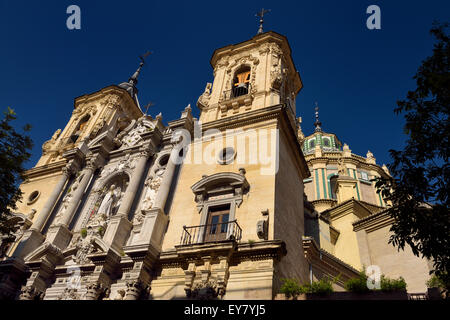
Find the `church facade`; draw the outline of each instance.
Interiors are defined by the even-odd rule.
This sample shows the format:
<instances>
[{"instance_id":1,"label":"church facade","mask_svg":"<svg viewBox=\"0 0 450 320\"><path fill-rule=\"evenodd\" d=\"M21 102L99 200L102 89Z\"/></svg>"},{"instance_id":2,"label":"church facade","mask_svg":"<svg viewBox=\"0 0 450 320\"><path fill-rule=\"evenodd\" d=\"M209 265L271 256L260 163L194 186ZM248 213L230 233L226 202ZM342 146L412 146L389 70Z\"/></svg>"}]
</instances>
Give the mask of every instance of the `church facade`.
<instances>
[{"instance_id":1,"label":"church facade","mask_svg":"<svg viewBox=\"0 0 450 320\"><path fill-rule=\"evenodd\" d=\"M42 155L36 166L27 172L27 180L20 186L25 195L13 218L17 228L15 241L2 243L0 267L0 294L2 298L27 300L42 299L50 300L81 299L90 300L187 299L272 299L279 291L283 278L295 278L304 283L326 276L341 275L335 289L342 290L344 281L354 277L363 266L378 264L386 275L404 275L407 259L420 266L417 272L423 278L427 264L407 252L393 263L384 255L389 221L382 213L387 204L376 192L369 178L389 174L376 164L371 153L366 158L355 155L333 135L317 130L312 136L304 137L296 113L296 98L303 85L291 56L291 49L286 37L274 32L266 32L240 43L217 49L211 59L215 81L207 84L197 103L200 113L199 119L194 118L190 106L182 110L180 118L163 125L161 113L154 118L142 112L138 99L137 82L144 60L128 82L110 86L75 99L72 115L65 128L56 132L42 147Z\"/></svg>"}]
</instances>

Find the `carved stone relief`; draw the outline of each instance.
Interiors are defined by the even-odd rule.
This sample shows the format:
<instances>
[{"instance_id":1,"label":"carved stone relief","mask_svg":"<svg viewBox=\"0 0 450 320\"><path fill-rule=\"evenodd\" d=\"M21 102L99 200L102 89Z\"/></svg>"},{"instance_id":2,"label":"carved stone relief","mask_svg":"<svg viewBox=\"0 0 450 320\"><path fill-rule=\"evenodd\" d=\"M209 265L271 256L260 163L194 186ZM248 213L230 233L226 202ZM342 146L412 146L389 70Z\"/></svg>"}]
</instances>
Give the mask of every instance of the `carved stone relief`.
<instances>
[{"instance_id":1,"label":"carved stone relief","mask_svg":"<svg viewBox=\"0 0 450 320\"><path fill-rule=\"evenodd\" d=\"M124 136L121 140L121 148L126 148L135 146L141 142L143 141L141 135L148 132L152 131L154 129L154 125L150 121L146 121L145 118L141 118L136 122L136 126Z\"/></svg>"}]
</instances>

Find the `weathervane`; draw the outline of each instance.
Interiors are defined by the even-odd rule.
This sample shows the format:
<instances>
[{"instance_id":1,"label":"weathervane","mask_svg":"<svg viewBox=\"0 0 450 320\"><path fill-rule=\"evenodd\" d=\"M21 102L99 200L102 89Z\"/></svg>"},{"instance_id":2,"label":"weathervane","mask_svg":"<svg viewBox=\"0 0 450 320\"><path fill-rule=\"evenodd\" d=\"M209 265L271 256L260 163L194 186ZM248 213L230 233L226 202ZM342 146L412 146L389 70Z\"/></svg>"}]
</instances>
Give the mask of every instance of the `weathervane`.
<instances>
[{"instance_id":1,"label":"weathervane","mask_svg":"<svg viewBox=\"0 0 450 320\"><path fill-rule=\"evenodd\" d=\"M265 14L270 12L271 11L270 9L266 9L266 11L263 7L260 12L259 12L254 16L260 17L260 21L259 19L260 24L259 28L258 33L259 34L263 33L263 29L264 17Z\"/></svg>"},{"instance_id":2,"label":"weathervane","mask_svg":"<svg viewBox=\"0 0 450 320\"><path fill-rule=\"evenodd\" d=\"M141 58L141 63L144 64L145 64L145 59L154 52L150 51L147 51L144 55L139 56L140 60Z\"/></svg>"},{"instance_id":3,"label":"weathervane","mask_svg":"<svg viewBox=\"0 0 450 320\"><path fill-rule=\"evenodd\" d=\"M148 51L143 55L139 56L139 57L141 61L139 67L129 80L129 84L130 83L134 86L136 86L138 82L138 77L142 68L143 67L145 63L145 59L151 54L154 52Z\"/></svg>"},{"instance_id":4,"label":"weathervane","mask_svg":"<svg viewBox=\"0 0 450 320\"><path fill-rule=\"evenodd\" d=\"M316 120L314 124L315 126L315 131L318 132L322 131L321 126L320 128L321 124L321 123L319 119L319 107L317 102L315 102L315 118Z\"/></svg>"}]
</instances>

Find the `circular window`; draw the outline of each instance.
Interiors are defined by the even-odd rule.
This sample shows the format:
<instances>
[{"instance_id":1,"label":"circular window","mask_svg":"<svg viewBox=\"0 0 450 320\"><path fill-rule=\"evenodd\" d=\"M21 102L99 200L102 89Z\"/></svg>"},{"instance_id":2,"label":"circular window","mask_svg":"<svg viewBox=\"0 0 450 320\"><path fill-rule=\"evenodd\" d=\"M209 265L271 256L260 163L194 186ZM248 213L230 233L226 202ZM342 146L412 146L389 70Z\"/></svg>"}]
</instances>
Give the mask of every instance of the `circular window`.
<instances>
[{"instance_id":1,"label":"circular window","mask_svg":"<svg viewBox=\"0 0 450 320\"><path fill-rule=\"evenodd\" d=\"M32 203L36 202L40 195L40 192L38 191L34 191L29 195L27 205L34 204Z\"/></svg>"},{"instance_id":2,"label":"circular window","mask_svg":"<svg viewBox=\"0 0 450 320\"><path fill-rule=\"evenodd\" d=\"M236 155L235 149L231 147L227 147L220 151L218 155L218 162L223 165L232 163Z\"/></svg>"}]
</instances>

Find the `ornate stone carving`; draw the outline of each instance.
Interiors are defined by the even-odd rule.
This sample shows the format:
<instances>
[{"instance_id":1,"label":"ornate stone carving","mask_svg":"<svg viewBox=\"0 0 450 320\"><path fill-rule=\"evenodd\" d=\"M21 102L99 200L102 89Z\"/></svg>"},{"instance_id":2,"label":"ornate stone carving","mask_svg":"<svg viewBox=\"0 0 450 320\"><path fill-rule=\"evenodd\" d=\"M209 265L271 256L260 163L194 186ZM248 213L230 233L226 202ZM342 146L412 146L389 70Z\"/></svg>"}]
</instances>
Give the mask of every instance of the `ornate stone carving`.
<instances>
[{"instance_id":1,"label":"ornate stone carving","mask_svg":"<svg viewBox=\"0 0 450 320\"><path fill-rule=\"evenodd\" d=\"M56 130L51 139L47 141L42 145L42 149L43 155L45 155L51 152L57 152L57 150L52 150L56 148L52 148L55 147L56 147L56 141L59 137L61 133L61 129L57 129L59 130Z\"/></svg>"},{"instance_id":2,"label":"ornate stone carving","mask_svg":"<svg viewBox=\"0 0 450 320\"><path fill-rule=\"evenodd\" d=\"M143 117L138 120L135 128L130 131L123 137L121 141L122 143L121 148L133 147L140 143L142 139L141 135L145 133L149 132L154 129L154 125L149 121L148 120L146 121L144 117Z\"/></svg>"},{"instance_id":3,"label":"ornate stone carving","mask_svg":"<svg viewBox=\"0 0 450 320\"><path fill-rule=\"evenodd\" d=\"M101 284L97 282L96 283L92 283L87 285L87 291L85 296L85 300L97 300L105 289L102 284Z\"/></svg>"},{"instance_id":4,"label":"ornate stone carving","mask_svg":"<svg viewBox=\"0 0 450 320\"><path fill-rule=\"evenodd\" d=\"M115 296L114 300L124 300L125 294L126 293L125 290L121 289L117 291L117 295Z\"/></svg>"},{"instance_id":5,"label":"ornate stone carving","mask_svg":"<svg viewBox=\"0 0 450 320\"><path fill-rule=\"evenodd\" d=\"M21 289L21 293L19 297L19 300L34 300L39 299L39 300L43 299L44 293L40 292L33 286L23 286Z\"/></svg>"},{"instance_id":6,"label":"ornate stone carving","mask_svg":"<svg viewBox=\"0 0 450 320\"><path fill-rule=\"evenodd\" d=\"M71 288L66 288L60 296L58 296L58 300L80 300L80 295L77 291L77 289Z\"/></svg>"},{"instance_id":7,"label":"ornate stone carving","mask_svg":"<svg viewBox=\"0 0 450 320\"><path fill-rule=\"evenodd\" d=\"M138 300L144 287L143 283L138 279L134 279L136 280L131 280L126 282L127 289L126 291L125 300Z\"/></svg>"},{"instance_id":8,"label":"ornate stone carving","mask_svg":"<svg viewBox=\"0 0 450 320\"><path fill-rule=\"evenodd\" d=\"M347 170L342 157L341 156L338 160L338 174L341 176L347 176Z\"/></svg>"},{"instance_id":9,"label":"ornate stone carving","mask_svg":"<svg viewBox=\"0 0 450 320\"><path fill-rule=\"evenodd\" d=\"M84 264L88 262L88 255L97 251L96 247L94 245L94 236L100 235L99 233L99 229L95 229L89 226L85 234L76 234L72 240L72 244L77 248L77 252L73 260L78 264Z\"/></svg>"},{"instance_id":10,"label":"ornate stone carving","mask_svg":"<svg viewBox=\"0 0 450 320\"><path fill-rule=\"evenodd\" d=\"M218 285L216 281L208 281L206 282L200 282L193 285L192 289L186 289L186 296L191 299L204 300L212 300L216 299L219 295Z\"/></svg>"},{"instance_id":11,"label":"ornate stone carving","mask_svg":"<svg viewBox=\"0 0 450 320\"><path fill-rule=\"evenodd\" d=\"M197 104L198 105L200 109L208 107L211 94L212 83L207 83L203 94L199 97Z\"/></svg>"}]
</instances>

